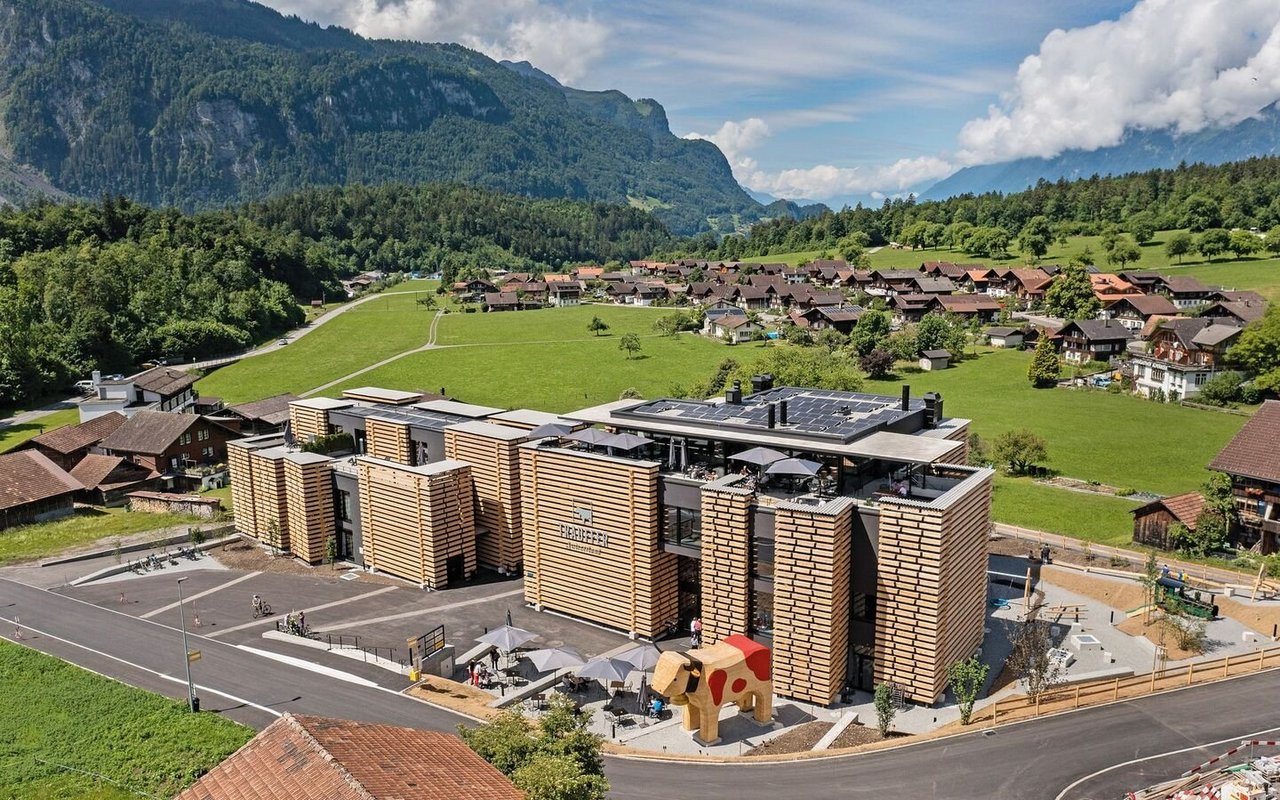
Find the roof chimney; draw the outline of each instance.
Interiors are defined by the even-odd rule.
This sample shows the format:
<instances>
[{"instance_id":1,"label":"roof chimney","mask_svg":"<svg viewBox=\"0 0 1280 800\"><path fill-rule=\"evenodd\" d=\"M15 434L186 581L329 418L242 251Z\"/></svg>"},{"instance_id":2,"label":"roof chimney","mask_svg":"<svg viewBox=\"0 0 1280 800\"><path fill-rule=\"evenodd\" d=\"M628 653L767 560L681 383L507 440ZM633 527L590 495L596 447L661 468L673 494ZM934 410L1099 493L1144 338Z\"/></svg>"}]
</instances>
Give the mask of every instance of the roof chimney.
<instances>
[{"instance_id":1,"label":"roof chimney","mask_svg":"<svg viewBox=\"0 0 1280 800\"><path fill-rule=\"evenodd\" d=\"M767 404L767 411L766 415L767 423L767 428L772 429L775 427L775 404Z\"/></svg>"},{"instance_id":2,"label":"roof chimney","mask_svg":"<svg viewBox=\"0 0 1280 800\"><path fill-rule=\"evenodd\" d=\"M787 425L787 400L780 400L778 404L778 425Z\"/></svg>"},{"instance_id":3,"label":"roof chimney","mask_svg":"<svg viewBox=\"0 0 1280 800\"><path fill-rule=\"evenodd\" d=\"M910 399L910 386L906 384L902 385L901 406L901 410L905 412L909 411Z\"/></svg>"},{"instance_id":4,"label":"roof chimney","mask_svg":"<svg viewBox=\"0 0 1280 800\"><path fill-rule=\"evenodd\" d=\"M726 402L732 404L741 404L742 399L741 384L741 380L734 380L730 389L726 391Z\"/></svg>"}]
</instances>

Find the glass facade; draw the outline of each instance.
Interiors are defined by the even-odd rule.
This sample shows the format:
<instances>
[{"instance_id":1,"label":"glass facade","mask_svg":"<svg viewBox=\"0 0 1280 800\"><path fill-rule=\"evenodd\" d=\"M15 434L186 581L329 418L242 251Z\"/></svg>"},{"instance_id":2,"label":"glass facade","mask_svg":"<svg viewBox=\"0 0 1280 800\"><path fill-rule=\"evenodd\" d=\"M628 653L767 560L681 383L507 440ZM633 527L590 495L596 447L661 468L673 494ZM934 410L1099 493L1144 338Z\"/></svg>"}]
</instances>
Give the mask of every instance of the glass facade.
<instances>
[{"instance_id":1,"label":"glass facade","mask_svg":"<svg viewBox=\"0 0 1280 800\"><path fill-rule=\"evenodd\" d=\"M701 510L668 506L665 510L663 522L662 537L663 541L672 544L699 549L701 545Z\"/></svg>"}]
</instances>

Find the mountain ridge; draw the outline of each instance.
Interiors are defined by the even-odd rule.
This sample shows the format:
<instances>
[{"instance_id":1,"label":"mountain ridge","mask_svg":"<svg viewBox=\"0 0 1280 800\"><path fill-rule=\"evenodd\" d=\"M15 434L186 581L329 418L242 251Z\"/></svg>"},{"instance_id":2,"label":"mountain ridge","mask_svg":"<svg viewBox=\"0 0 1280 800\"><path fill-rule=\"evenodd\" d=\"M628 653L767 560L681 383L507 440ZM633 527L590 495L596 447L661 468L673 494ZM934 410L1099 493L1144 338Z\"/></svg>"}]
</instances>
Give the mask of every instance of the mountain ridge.
<instances>
[{"instance_id":1,"label":"mountain ridge","mask_svg":"<svg viewBox=\"0 0 1280 800\"><path fill-rule=\"evenodd\" d=\"M359 183L455 181L523 195L627 203L649 208L675 232L695 233L719 219L722 232L764 216L764 208L738 185L723 154L709 142L682 139L671 134L664 108L653 99L632 99L618 91L590 92L562 86L531 65L502 64L459 45L365 39L343 28L318 26L244 0L0 0L0 113L15 163L40 172L56 188L78 198L120 193L143 202L196 209L255 200L308 186Z\"/></svg>"}]
</instances>

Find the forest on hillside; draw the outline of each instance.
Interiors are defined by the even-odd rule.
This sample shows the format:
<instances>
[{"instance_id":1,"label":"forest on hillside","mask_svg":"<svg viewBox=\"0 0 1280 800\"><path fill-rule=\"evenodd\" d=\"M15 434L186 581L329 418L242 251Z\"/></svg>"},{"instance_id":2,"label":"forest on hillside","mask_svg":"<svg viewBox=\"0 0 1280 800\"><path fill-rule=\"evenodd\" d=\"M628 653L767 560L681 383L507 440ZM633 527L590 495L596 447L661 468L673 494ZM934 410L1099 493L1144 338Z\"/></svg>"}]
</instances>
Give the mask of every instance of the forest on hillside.
<instances>
[{"instance_id":1,"label":"forest on hillside","mask_svg":"<svg viewBox=\"0 0 1280 800\"><path fill-rule=\"evenodd\" d=\"M174 355L196 358L232 353L296 326L304 318L298 303L340 294L339 278L367 270L441 272L446 280L492 267L545 272L575 263L632 259L668 245L672 238L663 225L647 213L623 206L555 200L534 200L457 185L381 185L310 190L243 207L192 214L141 205L119 197L95 203L38 203L28 208L0 210L0 404L13 405L62 391L93 369L124 372L151 358Z\"/></svg>"},{"instance_id":2,"label":"forest on hillside","mask_svg":"<svg viewBox=\"0 0 1280 800\"><path fill-rule=\"evenodd\" d=\"M810 250L857 253L859 248L896 242L921 246L945 244L972 255L989 256L1022 249L1020 241L1028 225L1034 225L1036 237L1078 234L1103 235L1115 230L1141 241L1146 231L1188 228L1194 233L1234 229L1266 231L1280 225L1280 157L1266 157L1214 166L1199 164L1111 177L1095 177L1074 181L1041 182L1026 191L1006 195L998 193L968 194L939 201L918 202L913 198L886 199L878 209L859 206L802 219L773 219L753 225L746 236L696 236L667 251L664 255L729 259Z\"/></svg>"}]
</instances>

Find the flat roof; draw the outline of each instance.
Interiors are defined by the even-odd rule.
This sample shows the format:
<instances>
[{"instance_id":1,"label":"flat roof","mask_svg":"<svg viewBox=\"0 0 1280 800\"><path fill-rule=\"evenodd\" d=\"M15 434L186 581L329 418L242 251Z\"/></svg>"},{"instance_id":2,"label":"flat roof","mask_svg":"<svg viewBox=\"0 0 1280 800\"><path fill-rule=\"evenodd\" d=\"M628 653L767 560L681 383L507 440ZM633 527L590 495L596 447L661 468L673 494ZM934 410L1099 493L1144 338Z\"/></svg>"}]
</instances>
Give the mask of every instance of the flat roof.
<instances>
[{"instance_id":1,"label":"flat roof","mask_svg":"<svg viewBox=\"0 0 1280 800\"><path fill-rule=\"evenodd\" d=\"M295 405L300 407L319 410L331 410L350 407L354 404L352 400L346 400L321 397L307 398L290 402L291 407Z\"/></svg>"},{"instance_id":2,"label":"flat roof","mask_svg":"<svg viewBox=\"0 0 1280 800\"><path fill-rule=\"evenodd\" d=\"M411 407L429 411L433 411L460 416L474 418L482 418L491 416L506 411L501 408L488 407L449 400L433 400L415 404Z\"/></svg>"},{"instance_id":3,"label":"flat roof","mask_svg":"<svg viewBox=\"0 0 1280 800\"><path fill-rule=\"evenodd\" d=\"M508 422L527 426L531 429L540 425L567 422L560 415L549 412L526 409L515 409L492 415L488 418L493 421Z\"/></svg>"},{"instance_id":4,"label":"flat roof","mask_svg":"<svg viewBox=\"0 0 1280 800\"><path fill-rule=\"evenodd\" d=\"M474 434L480 436L507 441L516 441L528 438L529 430L510 426L500 425L478 420L473 420L448 426L447 430Z\"/></svg>"},{"instance_id":5,"label":"flat roof","mask_svg":"<svg viewBox=\"0 0 1280 800\"><path fill-rule=\"evenodd\" d=\"M294 463L301 464L327 463L334 460L330 457L322 454L305 451L294 451L286 454L285 459Z\"/></svg>"},{"instance_id":6,"label":"flat roof","mask_svg":"<svg viewBox=\"0 0 1280 800\"><path fill-rule=\"evenodd\" d=\"M432 430L440 430L457 423L467 421L469 417L428 411L416 406L396 406L376 404L366 405L360 404L341 409L342 414L365 419L375 419L408 426Z\"/></svg>"},{"instance_id":7,"label":"flat roof","mask_svg":"<svg viewBox=\"0 0 1280 800\"><path fill-rule=\"evenodd\" d=\"M923 464L932 463L965 444L964 442L942 439L916 434L904 434L880 431L871 434L846 445L844 452L851 455L872 458L881 458L902 463Z\"/></svg>"},{"instance_id":8,"label":"flat roof","mask_svg":"<svg viewBox=\"0 0 1280 800\"><path fill-rule=\"evenodd\" d=\"M405 391L369 386L345 390L342 394L344 398L381 402L396 405L408 404L421 398L421 392L415 392Z\"/></svg>"},{"instance_id":9,"label":"flat roof","mask_svg":"<svg viewBox=\"0 0 1280 800\"><path fill-rule=\"evenodd\" d=\"M431 476L470 466L467 462L447 459L422 465L412 466L384 459L367 456L359 456L356 461L367 462L381 466L389 467L399 471L408 472L426 476Z\"/></svg>"}]
</instances>

